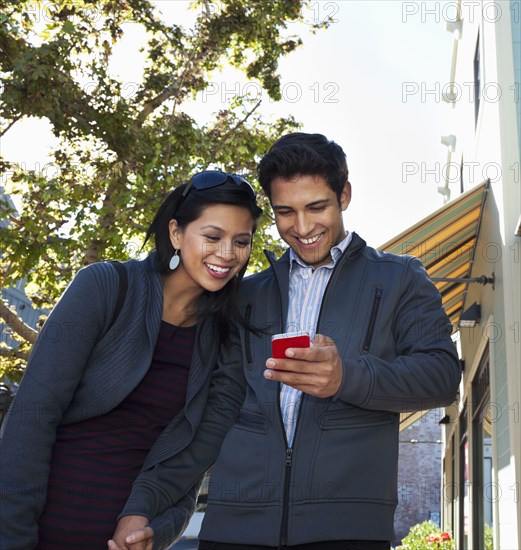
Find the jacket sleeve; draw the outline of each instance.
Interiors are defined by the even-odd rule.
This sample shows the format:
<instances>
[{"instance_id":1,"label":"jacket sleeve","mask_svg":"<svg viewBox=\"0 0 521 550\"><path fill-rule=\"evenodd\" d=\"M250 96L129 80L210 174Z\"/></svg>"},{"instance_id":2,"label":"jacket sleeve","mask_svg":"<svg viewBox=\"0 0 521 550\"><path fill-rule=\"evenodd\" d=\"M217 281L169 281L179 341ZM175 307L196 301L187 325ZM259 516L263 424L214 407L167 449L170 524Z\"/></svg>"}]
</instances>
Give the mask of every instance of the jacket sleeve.
<instances>
[{"instance_id":1,"label":"jacket sleeve","mask_svg":"<svg viewBox=\"0 0 521 550\"><path fill-rule=\"evenodd\" d=\"M189 493L173 506L154 518L149 524L154 533L153 544L153 550L167 550L178 541L188 524L195 510L197 499L197 495L201 484L199 481L189 492Z\"/></svg>"},{"instance_id":2,"label":"jacket sleeve","mask_svg":"<svg viewBox=\"0 0 521 550\"><path fill-rule=\"evenodd\" d=\"M225 436L234 423L244 400L246 384L243 371L239 332L234 330L229 343L221 348L217 366L212 376L206 407L201 422L190 443L181 451L168 459L142 471L135 481L130 495L120 517L128 515L141 515L147 517L150 521L165 510L171 507L187 493L216 459Z\"/></svg>"},{"instance_id":3,"label":"jacket sleeve","mask_svg":"<svg viewBox=\"0 0 521 550\"><path fill-rule=\"evenodd\" d=\"M52 311L44 325L33 348L24 376L4 423L0 443L0 549L5 550L26 550L37 545L37 522L45 503L52 450L56 435L56 430L72 398L93 347L102 332L105 322L107 306L102 297L96 270L91 266L80 270Z\"/></svg>"},{"instance_id":4,"label":"jacket sleeve","mask_svg":"<svg viewBox=\"0 0 521 550\"><path fill-rule=\"evenodd\" d=\"M388 360L370 353L356 357L347 357L343 359L344 374L341 386L335 397L358 406L375 410L384 410L403 413L449 405L455 399L461 376L461 368L455 345L451 338L452 326L442 307L440 296L419 260L412 257L408 259L396 300L391 304L395 311L392 327L395 350L394 357Z\"/></svg>"}]
</instances>

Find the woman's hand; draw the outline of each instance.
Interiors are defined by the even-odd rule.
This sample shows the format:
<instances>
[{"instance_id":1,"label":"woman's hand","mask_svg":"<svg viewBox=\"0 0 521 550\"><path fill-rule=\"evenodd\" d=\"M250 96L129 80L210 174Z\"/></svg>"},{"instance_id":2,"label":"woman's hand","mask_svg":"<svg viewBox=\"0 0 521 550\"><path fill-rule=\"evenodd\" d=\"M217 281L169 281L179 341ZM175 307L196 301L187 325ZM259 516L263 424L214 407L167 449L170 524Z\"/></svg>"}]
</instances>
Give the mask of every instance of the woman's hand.
<instances>
[{"instance_id":1,"label":"woman's hand","mask_svg":"<svg viewBox=\"0 0 521 550\"><path fill-rule=\"evenodd\" d=\"M153 532L152 528L148 526L148 519L143 516L125 516L119 520L117 528L112 539L108 541L108 550L152 550L153 546Z\"/></svg>"}]
</instances>

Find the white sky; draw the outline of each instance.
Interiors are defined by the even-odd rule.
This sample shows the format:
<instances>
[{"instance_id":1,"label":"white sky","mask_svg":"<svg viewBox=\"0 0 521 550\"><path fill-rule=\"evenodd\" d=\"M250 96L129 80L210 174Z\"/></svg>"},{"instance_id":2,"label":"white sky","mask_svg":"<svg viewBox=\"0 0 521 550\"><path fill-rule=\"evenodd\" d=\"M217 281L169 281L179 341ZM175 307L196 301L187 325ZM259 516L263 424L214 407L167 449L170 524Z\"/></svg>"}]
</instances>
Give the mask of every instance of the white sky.
<instances>
[{"instance_id":1,"label":"white sky","mask_svg":"<svg viewBox=\"0 0 521 550\"><path fill-rule=\"evenodd\" d=\"M456 1L342 0L333 1L321 0L312 3L303 15L309 20L322 20L329 14L335 18L329 29L312 36L306 25L290 27L301 35L305 45L281 61L283 100L276 105L263 95L262 113L266 117L292 115L303 124L302 131L322 133L342 146L347 155L354 197L345 215L346 228L357 232L373 246L381 245L441 206L444 200L436 188L443 185L447 148L440 143L440 137L451 133L449 105L441 101L441 95L449 81L453 39L446 29L446 21L454 19ZM20 121L3 138L1 150L6 159L23 163L28 168L45 165L54 140L45 122ZM192 105L184 108L195 118L201 121L223 106L224 99L236 89L244 90L245 83L235 72L227 71L222 75L213 77L207 95L200 94ZM140 63L136 46L140 38L130 24L126 29L128 36L113 64L130 94L139 77ZM183 0L157 0L157 4L168 19L189 23L188 2ZM247 89L254 98L260 91L251 85ZM457 195L457 184L452 184L452 199Z\"/></svg>"}]
</instances>

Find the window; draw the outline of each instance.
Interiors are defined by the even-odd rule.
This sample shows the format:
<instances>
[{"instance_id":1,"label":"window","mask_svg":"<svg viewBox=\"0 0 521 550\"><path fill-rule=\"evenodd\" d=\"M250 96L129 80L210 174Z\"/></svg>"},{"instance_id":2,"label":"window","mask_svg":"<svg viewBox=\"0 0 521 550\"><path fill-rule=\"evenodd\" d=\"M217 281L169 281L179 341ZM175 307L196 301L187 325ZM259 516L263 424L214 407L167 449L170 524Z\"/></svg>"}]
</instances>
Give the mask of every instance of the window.
<instances>
[{"instance_id":1,"label":"window","mask_svg":"<svg viewBox=\"0 0 521 550\"><path fill-rule=\"evenodd\" d=\"M468 443L467 422L468 412L466 402L460 416L459 426L460 440L459 467L460 472L459 479L459 493L460 497L459 510L459 541L458 548L461 550L467 550L469 547L469 531L470 509L469 470L469 450Z\"/></svg>"},{"instance_id":2,"label":"window","mask_svg":"<svg viewBox=\"0 0 521 550\"><path fill-rule=\"evenodd\" d=\"M463 154L461 159L460 166L460 191L461 195L463 193L465 188L464 181L464 163Z\"/></svg>"},{"instance_id":3,"label":"window","mask_svg":"<svg viewBox=\"0 0 521 550\"><path fill-rule=\"evenodd\" d=\"M456 519L456 489L455 485L456 481L456 459L455 455L456 449L455 445L456 441L454 434L451 439L451 451L450 458L451 474L450 472L451 478L450 505L451 507L450 512L451 528L453 536L455 532L455 528L457 524Z\"/></svg>"},{"instance_id":4,"label":"window","mask_svg":"<svg viewBox=\"0 0 521 550\"><path fill-rule=\"evenodd\" d=\"M478 32L478 34L475 51L474 60L474 94L475 116L475 126L477 126L477 123L479 111L481 94L481 82L480 51L480 37Z\"/></svg>"},{"instance_id":5,"label":"window","mask_svg":"<svg viewBox=\"0 0 521 550\"><path fill-rule=\"evenodd\" d=\"M479 363L477 372L472 383L472 397L474 405L472 424L473 436L473 490L472 494L473 506L473 548L487 548L486 539L490 539L492 534L493 518L493 504L498 497L496 493L497 489L492 479L492 441L490 395L489 349L488 345Z\"/></svg>"}]
</instances>

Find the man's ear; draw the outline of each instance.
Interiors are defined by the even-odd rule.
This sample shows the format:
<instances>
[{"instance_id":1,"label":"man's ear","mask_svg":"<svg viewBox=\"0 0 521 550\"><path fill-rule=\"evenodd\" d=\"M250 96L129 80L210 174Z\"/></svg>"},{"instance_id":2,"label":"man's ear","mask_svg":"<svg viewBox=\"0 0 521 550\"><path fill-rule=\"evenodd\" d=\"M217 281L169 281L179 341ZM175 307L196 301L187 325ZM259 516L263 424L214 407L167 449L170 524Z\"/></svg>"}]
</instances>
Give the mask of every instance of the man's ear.
<instances>
[{"instance_id":1,"label":"man's ear","mask_svg":"<svg viewBox=\"0 0 521 550\"><path fill-rule=\"evenodd\" d=\"M340 197L340 201L341 211L345 211L349 205L351 200L351 185L349 181L344 184L344 187Z\"/></svg>"},{"instance_id":2,"label":"man's ear","mask_svg":"<svg viewBox=\"0 0 521 550\"><path fill-rule=\"evenodd\" d=\"M171 219L169 223L169 235L172 246L177 250L179 250L181 245L181 238L180 240L181 232L178 227L177 220Z\"/></svg>"}]
</instances>

